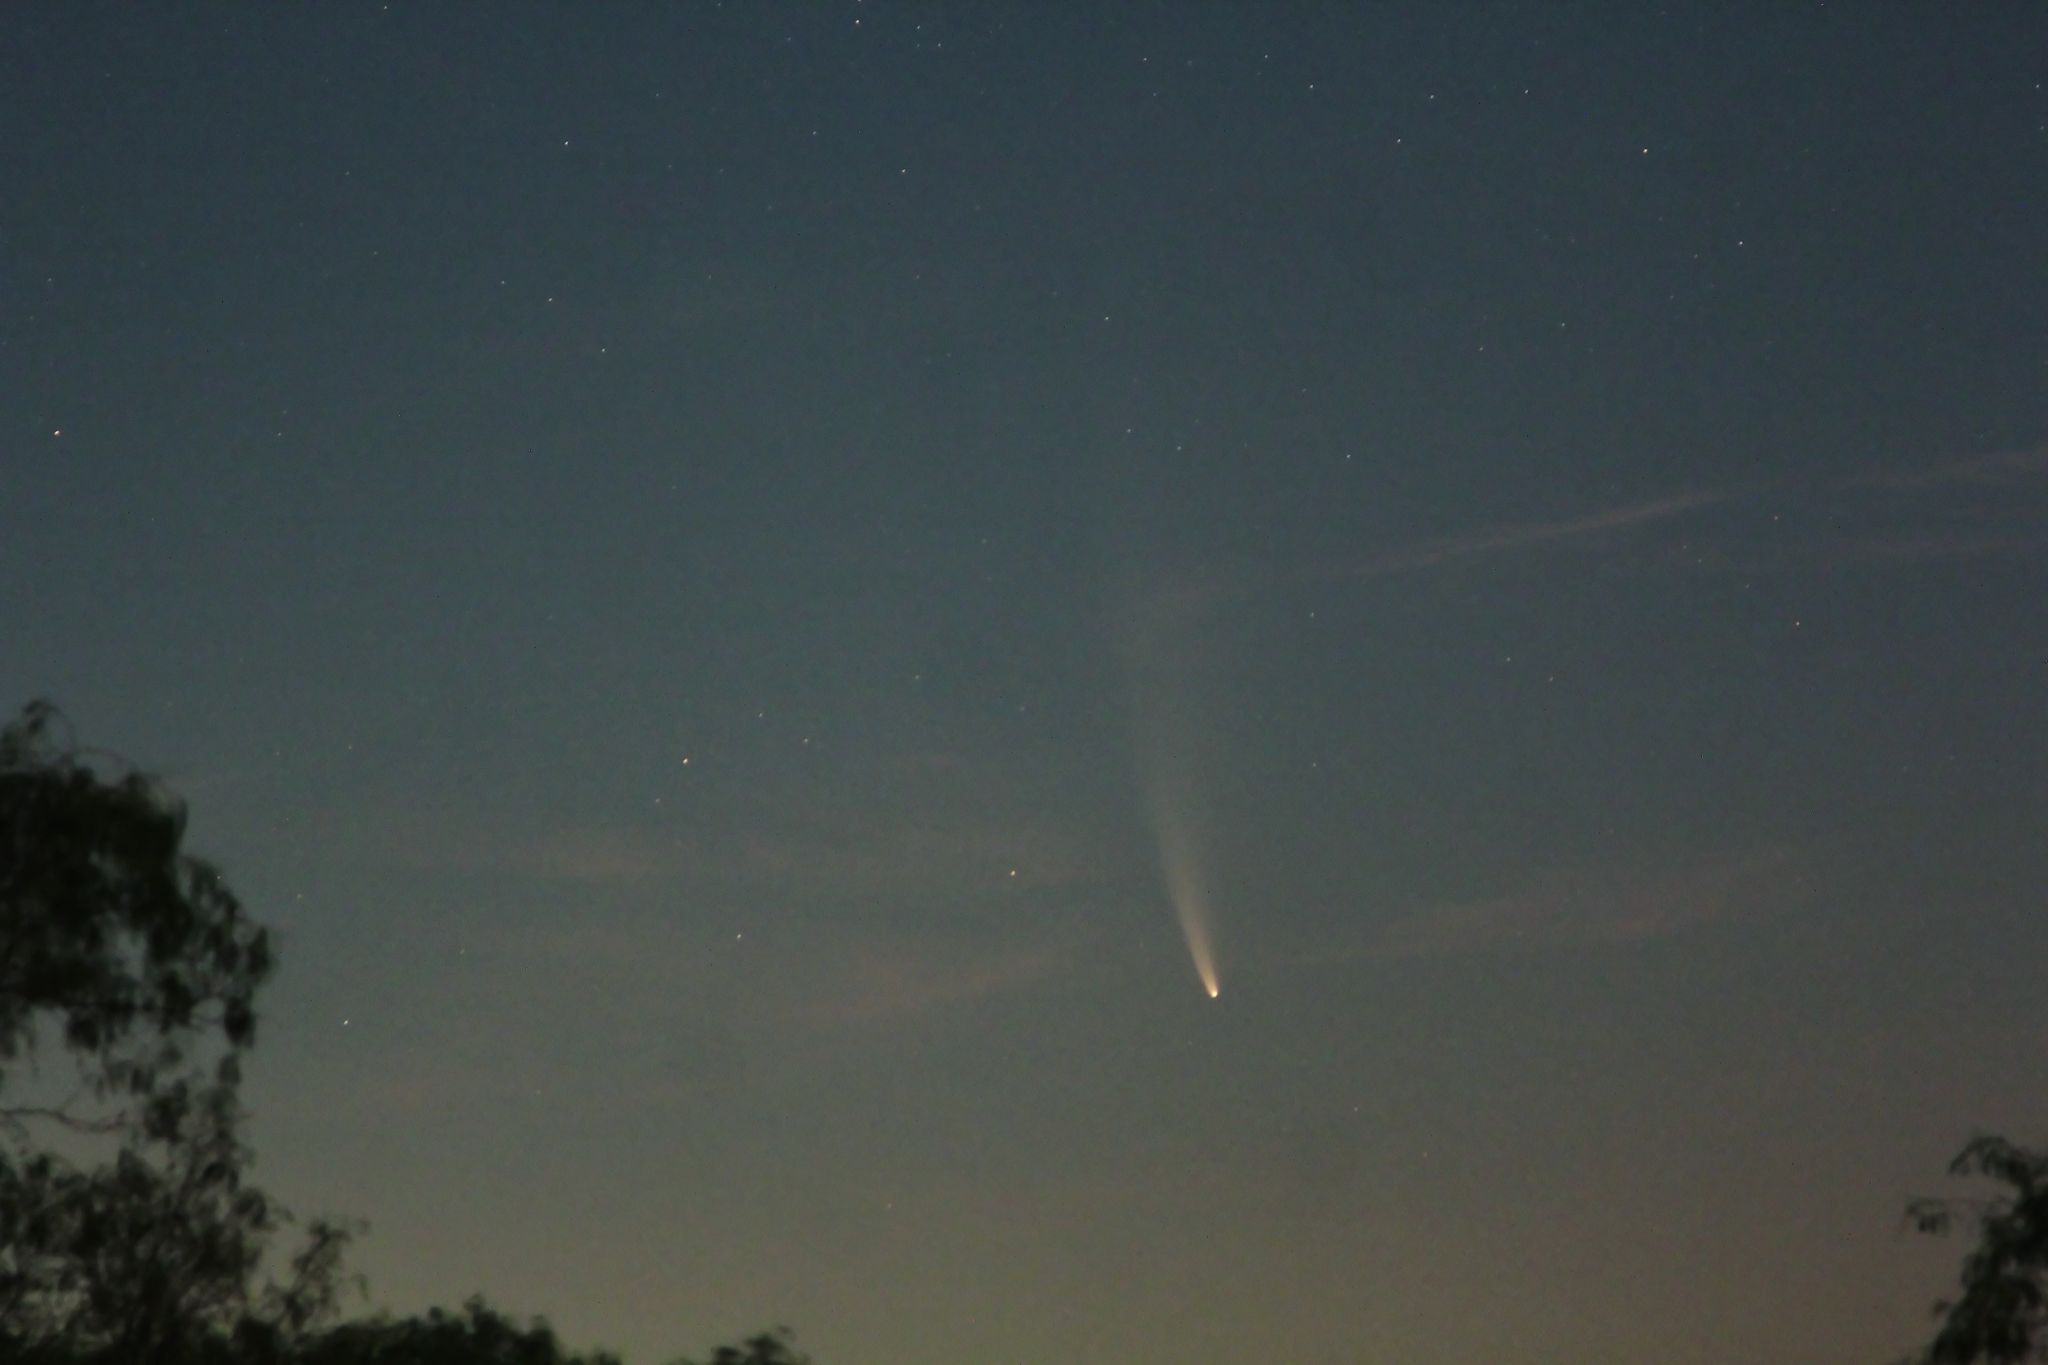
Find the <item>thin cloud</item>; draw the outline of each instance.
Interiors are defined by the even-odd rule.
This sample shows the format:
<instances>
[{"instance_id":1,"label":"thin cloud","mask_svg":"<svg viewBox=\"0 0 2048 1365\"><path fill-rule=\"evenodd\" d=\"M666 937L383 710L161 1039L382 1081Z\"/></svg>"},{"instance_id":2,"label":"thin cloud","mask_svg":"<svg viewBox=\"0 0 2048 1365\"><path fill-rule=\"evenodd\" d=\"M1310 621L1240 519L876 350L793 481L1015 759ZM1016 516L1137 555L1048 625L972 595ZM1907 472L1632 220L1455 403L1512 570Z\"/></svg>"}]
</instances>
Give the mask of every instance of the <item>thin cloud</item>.
<instances>
[{"instance_id":1,"label":"thin cloud","mask_svg":"<svg viewBox=\"0 0 2048 1365\"><path fill-rule=\"evenodd\" d=\"M1017 947L993 953L971 953L925 941L903 938L855 944L844 967L816 999L805 1004L800 1012L806 1022L827 1027L896 1022L1029 989L1051 976L1068 962L1068 953L1058 948L1041 946Z\"/></svg>"},{"instance_id":2,"label":"thin cloud","mask_svg":"<svg viewBox=\"0 0 2048 1365\"><path fill-rule=\"evenodd\" d=\"M1895 469L1844 480L1839 486L1844 489L1883 489L1907 491L1960 486L2003 488L2034 483L2048 478L2048 446L1959 458L1919 468Z\"/></svg>"},{"instance_id":3,"label":"thin cloud","mask_svg":"<svg viewBox=\"0 0 2048 1365\"><path fill-rule=\"evenodd\" d=\"M1613 532L1663 521L1734 501L1745 493L1704 491L1682 494L1622 505L1568 519L1514 524L1392 550L1356 564L1334 568L1325 576L1371 578L1422 570L1482 555L1519 550Z\"/></svg>"},{"instance_id":4,"label":"thin cloud","mask_svg":"<svg viewBox=\"0 0 2048 1365\"><path fill-rule=\"evenodd\" d=\"M720 854L728 875L796 892L856 891L873 894L898 894L924 889L1014 889L1081 885L1101 879L1100 856L1083 840L1057 824L1026 816L949 817L935 813L899 811L859 814L835 810L808 827L755 830L736 836Z\"/></svg>"},{"instance_id":5,"label":"thin cloud","mask_svg":"<svg viewBox=\"0 0 2048 1365\"><path fill-rule=\"evenodd\" d=\"M538 823L395 801L330 813L319 822L319 842L385 866L426 873L518 877L541 883L624 892L679 885L748 885L764 891L795 895L1005 892L1082 885L1102 879L1104 859L1097 842L1056 821L1017 811L935 812L907 807L856 810L824 803L745 818L726 815L717 829L693 828L680 821Z\"/></svg>"},{"instance_id":6,"label":"thin cloud","mask_svg":"<svg viewBox=\"0 0 2048 1365\"><path fill-rule=\"evenodd\" d=\"M1365 581L1424 571L1490 555L1522 551L1610 534L1671 520L1751 498L1762 489L1750 488L1682 493L1615 506L1571 518L1503 525L1438 539L1407 544L1358 560L1325 563L1292 570L1254 570L1211 567L1192 569L1124 585L1112 596L1111 631L1120 640L1133 639L1158 620L1188 617L1289 584Z\"/></svg>"},{"instance_id":7,"label":"thin cloud","mask_svg":"<svg viewBox=\"0 0 2048 1365\"><path fill-rule=\"evenodd\" d=\"M705 847L701 840L683 838L656 827L573 822L538 828L531 822L492 817L451 806L387 799L365 806L334 809L315 819L313 840L357 860L409 872L443 875L512 876L588 888L628 888L648 885L698 861Z\"/></svg>"},{"instance_id":8,"label":"thin cloud","mask_svg":"<svg viewBox=\"0 0 2048 1365\"><path fill-rule=\"evenodd\" d=\"M546 835L514 858L514 865L543 878L591 886L636 886L650 884L672 869L677 860L676 842L672 837L650 836L648 832L623 828L571 827Z\"/></svg>"},{"instance_id":9,"label":"thin cloud","mask_svg":"<svg viewBox=\"0 0 2048 1365\"><path fill-rule=\"evenodd\" d=\"M1438 904L1396 920L1377 934L1366 952L1375 957L1422 957L1547 947L1617 945L1658 939L1713 923L1761 913L1802 896L1809 881L1801 861L1788 848L1768 847L1671 870L1615 872L1608 869L1582 868L1542 878L1530 887L1495 897Z\"/></svg>"},{"instance_id":10,"label":"thin cloud","mask_svg":"<svg viewBox=\"0 0 2048 1365\"><path fill-rule=\"evenodd\" d=\"M2014 559L2029 558L2048 550L2048 534L1953 533L1943 534L1850 537L1837 540L1828 546L1829 558L1841 564L1912 563L1967 559L2005 558Z\"/></svg>"}]
</instances>

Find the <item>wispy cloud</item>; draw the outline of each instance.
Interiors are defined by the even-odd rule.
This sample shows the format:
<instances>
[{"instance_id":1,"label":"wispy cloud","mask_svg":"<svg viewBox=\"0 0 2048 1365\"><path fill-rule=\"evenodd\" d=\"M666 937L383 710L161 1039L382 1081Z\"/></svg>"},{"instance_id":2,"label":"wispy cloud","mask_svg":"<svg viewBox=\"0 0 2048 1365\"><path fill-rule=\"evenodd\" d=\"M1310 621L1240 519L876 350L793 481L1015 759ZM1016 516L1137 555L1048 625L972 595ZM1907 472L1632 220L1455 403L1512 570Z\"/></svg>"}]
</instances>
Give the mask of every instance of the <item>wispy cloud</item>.
<instances>
[{"instance_id":1,"label":"wispy cloud","mask_svg":"<svg viewBox=\"0 0 2048 1365\"><path fill-rule=\"evenodd\" d=\"M738 836L724 852L728 873L795 891L845 890L884 893L943 887L968 888L1072 886L1097 878L1098 857L1078 834L1042 818L1023 815L992 816L922 810L915 811L818 811L810 821L756 829Z\"/></svg>"},{"instance_id":2,"label":"wispy cloud","mask_svg":"<svg viewBox=\"0 0 2048 1365\"><path fill-rule=\"evenodd\" d=\"M1731 502L1748 495L1745 490L1690 492L1616 506L1565 519L1511 524L1396 548L1356 563L1328 567L1321 577L1373 578L1423 570L1478 556L1521 550L1601 535L1668 520Z\"/></svg>"},{"instance_id":3,"label":"wispy cloud","mask_svg":"<svg viewBox=\"0 0 2048 1365\"><path fill-rule=\"evenodd\" d=\"M1774 540L1758 538L1779 529L1779 519L1707 526L1687 535L1682 557L1689 563L1756 570L1819 562L1842 565L2036 555L2048 549L2048 532L2042 531L2031 495L2048 491L2048 447L1974 456L1853 476L1827 484L1760 484L1680 493L1602 508L1575 517L1507 524L1390 548L1354 562L1322 565L1299 576L1320 581L1365 581L1432 570L1479 559L1569 545L1759 501L1768 493L1787 510L1787 520ZM1887 494L1969 493L2029 494L2019 505L1996 507L1953 500L1933 508L1924 497L1903 503ZM1797 525L1825 527L1804 540L1789 540L1792 512L1802 512ZM1871 529L1856 533L1843 529L1860 523Z\"/></svg>"},{"instance_id":4,"label":"wispy cloud","mask_svg":"<svg viewBox=\"0 0 2048 1365\"><path fill-rule=\"evenodd\" d=\"M413 873L505 875L585 887L629 887L650 883L694 861L703 844L657 827L563 821L549 824L471 810L452 804L433 804L390 798L329 810L314 820L311 838L352 860Z\"/></svg>"},{"instance_id":5,"label":"wispy cloud","mask_svg":"<svg viewBox=\"0 0 2048 1365\"><path fill-rule=\"evenodd\" d=\"M637 822L553 821L386 800L326 815L320 823L319 840L358 859L415 872L510 876L583 888L629 891L662 885L719 883L795 895L1000 891L1084 884L1102 875L1102 853L1084 833L1041 815L1000 810L935 810L925 805L854 808L819 799L770 812L727 812L714 830L653 818Z\"/></svg>"},{"instance_id":6,"label":"wispy cloud","mask_svg":"<svg viewBox=\"0 0 2048 1365\"><path fill-rule=\"evenodd\" d=\"M513 852L511 860L518 869L543 878L592 886L631 886L651 883L673 868L682 852L675 838L637 829L572 826L552 831Z\"/></svg>"},{"instance_id":7,"label":"wispy cloud","mask_svg":"<svg viewBox=\"0 0 2048 1365\"><path fill-rule=\"evenodd\" d=\"M1568 518L1503 524L1440 538L1399 544L1362 558L1318 563L1292 568L1256 569L1201 566L1121 583L1111 595L1110 630L1119 641L1142 640L1149 631L1184 622L1220 605L1247 600L1261 592L1290 585L1361 582L1429 571L1471 560L1587 540L1686 517L1755 497L1763 489L1753 486L1735 489L1685 492L1611 506Z\"/></svg>"},{"instance_id":8,"label":"wispy cloud","mask_svg":"<svg viewBox=\"0 0 2048 1365\"><path fill-rule=\"evenodd\" d=\"M1372 957L1419 957L1553 946L1620 944L1656 939L1710 923L1766 912L1803 897L1809 881L1801 860L1787 847L1767 847L1673 868L1627 869L1584 867L1538 877L1531 885L1493 897L1440 903L1393 920L1375 935L1366 952Z\"/></svg>"},{"instance_id":9,"label":"wispy cloud","mask_svg":"<svg viewBox=\"0 0 2048 1365\"><path fill-rule=\"evenodd\" d=\"M975 951L937 939L898 937L871 939L853 944L844 962L816 995L799 1006L799 1015L810 1024L834 1026L896 1022L1025 990L1049 978L1071 959L1068 950L1047 945L1018 945L994 951Z\"/></svg>"},{"instance_id":10,"label":"wispy cloud","mask_svg":"<svg viewBox=\"0 0 2048 1365\"><path fill-rule=\"evenodd\" d=\"M2048 481L2048 446L1958 458L1913 468L1897 468L1844 480L1839 487L1846 489L1888 489L1906 491L1952 486L1968 486L2000 488Z\"/></svg>"},{"instance_id":11,"label":"wispy cloud","mask_svg":"<svg viewBox=\"0 0 2048 1365\"><path fill-rule=\"evenodd\" d=\"M1355 559L1262 569L1201 566L1122 587L1112 622L1114 634L1130 638L1151 622L1180 619L1289 585L1364 583L1552 549L1592 544L1636 530L1695 519L1702 523L1665 544L1659 562L1755 573L1790 568L2036 555L2048 549L2048 534L2040 529L2032 495L2048 491L2048 446L1880 470L1827 481L1778 480L1680 492L1597 508L1575 516L1497 524L1437 538L1397 543ZM2011 507L1963 497L1971 491L2028 495ZM1707 513L1740 508L1759 515L1709 520ZM1932 493L1958 494L1936 505Z\"/></svg>"},{"instance_id":12,"label":"wispy cloud","mask_svg":"<svg viewBox=\"0 0 2048 1365\"><path fill-rule=\"evenodd\" d=\"M1823 548L1829 561L1846 565L1892 563L1902 564L1965 559L2020 559L2048 552L2048 529L2031 534L2020 532L2003 533L1992 531L1881 535L1873 534L1831 539Z\"/></svg>"}]
</instances>

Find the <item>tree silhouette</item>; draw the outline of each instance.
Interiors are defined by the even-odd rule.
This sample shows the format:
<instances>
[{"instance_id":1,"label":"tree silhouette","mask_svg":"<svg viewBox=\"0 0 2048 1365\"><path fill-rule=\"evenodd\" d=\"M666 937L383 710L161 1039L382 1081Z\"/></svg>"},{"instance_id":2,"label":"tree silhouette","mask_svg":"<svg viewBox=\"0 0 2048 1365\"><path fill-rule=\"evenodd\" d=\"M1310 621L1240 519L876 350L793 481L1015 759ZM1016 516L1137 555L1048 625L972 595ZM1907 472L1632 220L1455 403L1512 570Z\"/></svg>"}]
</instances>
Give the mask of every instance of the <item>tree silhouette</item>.
<instances>
[{"instance_id":1,"label":"tree silhouette","mask_svg":"<svg viewBox=\"0 0 2048 1365\"><path fill-rule=\"evenodd\" d=\"M75 1100L125 1101L149 1098L161 1080L186 1065L194 1044L214 1040L231 1056L254 1042L254 995L272 969L268 937L249 922L214 867L183 852L185 810L141 773L105 779L52 736L60 720L49 704L38 702L0 733L0 1088L33 1052L39 1025L52 1023L80 1068L84 1094L57 1108L0 1108L0 1115L17 1128L27 1119L48 1118L82 1129L105 1129L123 1121L118 1112L84 1112Z\"/></svg>"},{"instance_id":2,"label":"tree silhouette","mask_svg":"<svg viewBox=\"0 0 2048 1365\"><path fill-rule=\"evenodd\" d=\"M1963 1222L1974 1226L1978 1242L1965 1258L1960 1274L1961 1295L1935 1305L1939 1326L1934 1339L1916 1359L1928 1365L2012 1365L2031 1360L2048 1360L2048 1152L2029 1150L1998 1136L1979 1136L1966 1145L1948 1168L1954 1177L1986 1177L2005 1187L2005 1192L1984 1200L1932 1199L1917 1201L1908 1208L1908 1221L1919 1231L1943 1235Z\"/></svg>"},{"instance_id":3,"label":"tree silhouette","mask_svg":"<svg viewBox=\"0 0 2048 1365\"><path fill-rule=\"evenodd\" d=\"M245 1179L249 1154L239 1135L240 1056L255 1040L254 996L272 967L267 935L249 921L215 869L183 851L184 809L140 773L105 778L55 736L61 719L39 702L0 732L0 1356L69 1355L129 1362L183 1361L236 1334L301 1332L335 1306L344 1229L317 1222L282 1282L260 1278L266 1250L289 1213ZM40 1045L63 1053L72 1065L70 1092L57 1099L20 1093Z\"/></svg>"},{"instance_id":4,"label":"tree silhouette","mask_svg":"<svg viewBox=\"0 0 2048 1365\"><path fill-rule=\"evenodd\" d=\"M300 1343L291 1359L294 1365L620 1365L616 1357L607 1352L575 1353L564 1348L544 1320L521 1325L478 1298L471 1298L458 1313L435 1308L417 1317L399 1320L381 1319L339 1325Z\"/></svg>"},{"instance_id":5,"label":"tree silhouette","mask_svg":"<svg viewBox=\"0 0 2048 1365\"><path fill-rule=\"evenodd\" d=\"M810 1365L809 1357L796 1353L791 1346L791 1333L785 1328L757 1335L735 1346L720 1347L705 1365ZM676 1365L692 1365L684 1360Z\"/></svg>"},{"instance_id":6,"label":"tree silhouette","mask_svg":"<svg viewBox=\"0 0 2048 1365\"><path fill-rule=\"evenodd\" d=\"M255 1040L255 996L273 967L269 944L213 867L184 851L185 809L149 777L129 771L103 776L67 738L54 708L35 702L0 732L0 1361L10 1365L619 1365L614 1355L567 1351L544 1321L517 1322L476 1298L461 1310L329 1324L340 1301L348 1229L316 1220L276 1277L266 1270L275 1237L292 1217L247 1178L251 1155L241 1136L240 1061ZM717 1350L708 1365L808 1365L779 1331ZM40 1049L69 1059L73 1084L58 1098L32 1073Z\"/></svg>"}]
</instances>

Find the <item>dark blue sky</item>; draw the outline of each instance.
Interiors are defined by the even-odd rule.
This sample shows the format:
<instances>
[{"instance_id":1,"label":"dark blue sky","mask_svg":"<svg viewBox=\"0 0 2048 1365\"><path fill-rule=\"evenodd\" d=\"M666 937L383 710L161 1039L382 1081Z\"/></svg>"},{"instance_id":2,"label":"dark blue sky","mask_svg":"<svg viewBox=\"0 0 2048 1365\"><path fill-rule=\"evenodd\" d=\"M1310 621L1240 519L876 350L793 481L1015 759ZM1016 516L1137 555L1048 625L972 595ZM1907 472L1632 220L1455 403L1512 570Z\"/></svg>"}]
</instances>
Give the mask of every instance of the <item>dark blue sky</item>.
<instances>
[{"instance_id":1,"label":"dark blue sky","mask_svg":"<svg viewBox=\"0 0 2048 1365\"><path fill-rule=\"evenodd\" d=\"M285 944L251 1090L264 1178L293 1203L367 1216L361 1259L380 1301L402 1308L478 1290L646 1359L782 1319L826 1362L1316 1359L1851 1362L1911 1346L1957 1250L1898 1237L1898 1211L1974 1128L2041 1132L2048 855L2048 20L2037 5L818 5L41 7L0 31L0 698L54 697L86 739L165 772L193 804L194 832ZM1175 913L1202 901L1223 990L1206 999Z\"/></svg>"}]
</instances>

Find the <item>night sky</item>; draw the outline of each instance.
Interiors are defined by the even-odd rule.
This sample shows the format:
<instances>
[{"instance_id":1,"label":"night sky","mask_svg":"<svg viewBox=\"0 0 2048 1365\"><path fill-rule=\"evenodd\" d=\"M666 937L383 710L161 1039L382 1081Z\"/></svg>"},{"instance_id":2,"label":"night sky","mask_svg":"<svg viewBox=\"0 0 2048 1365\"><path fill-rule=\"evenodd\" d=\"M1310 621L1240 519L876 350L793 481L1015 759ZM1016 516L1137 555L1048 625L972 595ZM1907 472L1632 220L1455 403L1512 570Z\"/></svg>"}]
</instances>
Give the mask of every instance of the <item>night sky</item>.
<instances>
[{"instance_id":1,"label":"night sky","mask_svg":"<svg viewBox=\"0 0 2048 1365\"><path fill-rule=\"evenodd\" d=\"M361 1216L373 1303L405 1311L475 1292L646 1363L781 1321L826 1365L1367 1361L1849 1365L1911 1348L1963 1248L1907 1235L1899 1215L1974 1130L2048 1131L2048 10L2037 4L868 4L14 6L0 33L0 706L52 697L87 742L164 774L282 956L247 1087L261 1181L300 1210Z\"/></svg>"}]
</instances>

